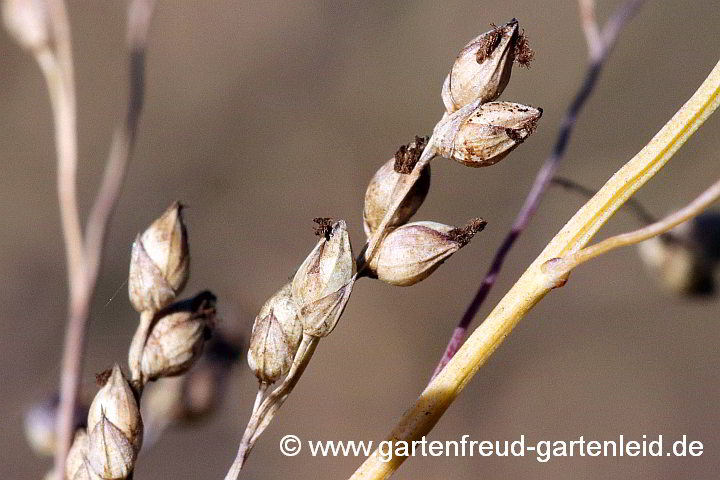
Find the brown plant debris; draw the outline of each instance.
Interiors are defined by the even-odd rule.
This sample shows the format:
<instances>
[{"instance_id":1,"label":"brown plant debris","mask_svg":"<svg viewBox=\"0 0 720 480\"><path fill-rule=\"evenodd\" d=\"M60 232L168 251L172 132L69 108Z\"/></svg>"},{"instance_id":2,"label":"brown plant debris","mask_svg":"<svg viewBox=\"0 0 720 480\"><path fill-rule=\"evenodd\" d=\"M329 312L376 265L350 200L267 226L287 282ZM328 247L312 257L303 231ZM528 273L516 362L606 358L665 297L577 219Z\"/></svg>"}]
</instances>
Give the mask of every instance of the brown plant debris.
<instances>
[{"instance_id":1,"label":"brown plant debris","mask_svg":"<svg viewBox=\"0 0 720 480\"><path fill-rule=\"evenodd\" d=\"M403 174L410 174L413 170L426 146L429 139L427 136L422 137L416 136L414 140L408 144L400 146L394 157L395 158L394 167L395 172Z\"/></svg>"},{"instance_id":2,"label":"brown plant debris","mask_svg":"<svg viewBox=\"0 0 720 480\"><path fill-rule=\"evenodd\" d=\"M451 230L447 234L452 240L457 242L462 246L467 245L476 233L477 233L483 230L488 223L482 218L474 218L469 220L464 227L458 227Z\"/></svg>"},{"instance_id":3,"label":"brown plant debris","mask_svg":"<svg viewBox=\"0 0 720 480\"><path fill-rule=\"evenodd\" d=\"M528 38L525 33L524 29L519 34L514 46L514 57L516 62L522 67L529 68L535 54L534 50L530 47Z\"/></svg>"},{"instance_id":4,"label":"brown plant debris","mask_svg":"<svg viewBox=\"0 0 720 480\"><path fill-rule=\"evenodd\" d=\"M108 367L108 369L101 371L103 372L97 373L95 375L95 380L98 387L102 387L106 384L110 377L112 373L112 369Z\"/></svg>"},{"instance_id":5,"label":"brown plant debris","mask_svg":"<svg viewBox=\"0 0 720 480\"><path fill-rule=\"evenodd\" d=\"M476 55L476 62L481 63L490 57L499 44L504 32L504 27L499 27L493 23L489 24L493 29L484 36L481 41Z\"/></svg>"},{"instance_id":6,"label":"brown plant debris","mask_svg":"<svg viewBox=\"0 0 720 480\"><path fill-rule=\"evenodd\" d=\"M320 237L325 237L326 241L329 241L332 234L332 226L333 222L332 218L328 217L317 217L312 220L317 224L314 228L314 234Z\"/></svg>"}]
</instances>

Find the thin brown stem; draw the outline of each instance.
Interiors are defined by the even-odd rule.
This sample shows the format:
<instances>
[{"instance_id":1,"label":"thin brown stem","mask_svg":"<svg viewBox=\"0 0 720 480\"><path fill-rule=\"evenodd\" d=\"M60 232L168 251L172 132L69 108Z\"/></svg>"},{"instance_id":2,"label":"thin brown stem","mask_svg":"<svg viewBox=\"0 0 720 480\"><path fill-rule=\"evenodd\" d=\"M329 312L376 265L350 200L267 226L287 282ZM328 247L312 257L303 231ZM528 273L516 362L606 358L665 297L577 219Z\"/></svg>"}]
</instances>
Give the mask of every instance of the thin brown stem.
<instances>
[{"instance_id":1,"label":"thin brown stem","mask_svg":"<svg viewBox=\"0 0 720 480\"><path fill-rule=\"evenodd\" d=\"M77 208L76 187L77 162L75 93L70 31L66 10L63 0L52 0L51 13L58 54L59 78L63 87L57 87L60 107L67 103L61 115L56 114L56 135L58 139L58 178L61 214L68 252L70 295L68 322L64 345L61 374L58 425L58 440L55 455L55 473L61 477L73 434L73 414L78 398L88 319L99 272L107 228L124 180L129 156L134 141L143 100L144 82L144 62L149 22L154 6L154 0L133 0L128 7L128 43L130 50L130 90L127 113L114 135L104 176L89 217L84 242Z\"/></svg>"},{"instance_id":2,"label":"thin brown stem","mask_svg":"<svg viewBox=\"0 0 720 480\"><path fill-rule=\"evenodd\" d=\"M645 0L626 0L615 12L603 28L600 34L603 40L601 53L595 58L591 58L582 84L566 113L552 151L545 161L538 173L528 195L511 228L494 257L491 264L476 293L457 326L454 330L442 357L433 374L432 379L438 374L455 354L464 342L469 326L495 283L507 255L538 209L543 196L556 172L566 152L568 144L579 114L593 91L601 72L622 28L634 15Z\"/></svg>"}]
</instances>

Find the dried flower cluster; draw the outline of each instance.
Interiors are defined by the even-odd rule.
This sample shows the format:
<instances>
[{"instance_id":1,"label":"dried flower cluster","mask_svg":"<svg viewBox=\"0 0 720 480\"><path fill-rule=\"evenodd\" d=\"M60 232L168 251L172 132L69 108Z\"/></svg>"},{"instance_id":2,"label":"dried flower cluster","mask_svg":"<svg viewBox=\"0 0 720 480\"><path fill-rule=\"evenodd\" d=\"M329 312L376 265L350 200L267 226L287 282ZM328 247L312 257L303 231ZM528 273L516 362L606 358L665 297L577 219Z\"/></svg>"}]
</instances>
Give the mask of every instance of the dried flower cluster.
<instances>
[{"instance_id":1,"label":"dried flower cluster","mask_svg":"<svg viewBox=\"0 0 720 480\"><path fill-rule=\"evenodd\" d=\"M358 258L354 258L345 222L316 217L316 233L321 238L290 281L276 292L262 307L254 322L248 355L248 364L260 382L259 392L235 462L225 478L231 480L236 478L249 451L294 387L308 363L318 341L332 332L344 310L358 277L376 278L392 285L405 286L414 285L427 277L485 227L486 222L478 218L470 220L465 227L457 227L426 221L407 223L423 203L430 186L430 161L436 156L443 156L473 167L489 166L504 158L534 131L543 110L508 102L494 102L508 83L514 60L526 66L532 55L525 37L518 32L518 22L514 20L476 38L462 50L446 79L442 94L447 111L435 128L431 138L418 137L398 150L373 176L366 191L363 211L364 229L368 239ZM268 385L281 382L271 393L267 393Z\"/></svg>"},{"instance_id":2,"label":"dried flower cluster","mask_svg":"<svg viewBox=\"0 0 720 480\"><path fill-rule=\"evenodd\" d=\"M189 300L175 301L189 277L189 255L187 233L182 217L182 206L176 201L134 241L132 251L129 278L129 297L134 308L140 312L141 318L129 351L130 379L126 378L119 365L96 376L101 387L91 404L87 418L87 429L77 430L66 464L65 475L68 480L103 479L108 480L129 478L143 442L143 424L139 404L146 383L161 378L179 375L187 371L199 356L214 324L215 296L205 290Z\"/></svg>"}]
</instances>

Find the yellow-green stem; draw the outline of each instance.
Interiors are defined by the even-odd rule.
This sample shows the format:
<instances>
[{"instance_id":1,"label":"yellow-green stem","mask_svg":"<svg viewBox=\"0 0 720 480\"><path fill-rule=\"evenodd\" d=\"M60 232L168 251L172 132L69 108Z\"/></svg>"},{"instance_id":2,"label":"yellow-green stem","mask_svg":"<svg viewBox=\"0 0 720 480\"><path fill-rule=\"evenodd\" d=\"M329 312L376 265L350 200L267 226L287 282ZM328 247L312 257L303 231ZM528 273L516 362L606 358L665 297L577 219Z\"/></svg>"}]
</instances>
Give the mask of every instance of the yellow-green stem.
<instances>
[{"instance_id":1,"label":"yellow-green stem","mask_svg":"<svg viewBox=\"0 0 720 480\"><path fill-rule=\"evenodd\" d=\"M553 277L543 272L541 266L548 260L575 252L587 244L598 230L632 195L664 166L671 157L717 107L720 100L720 61L693 96L636 156L612 176L597 194L583 206L551 241L485 320L473 333L453 358L426 388L414 404L402 417L389 436L390 441L409 441L418 440L430 431L460 392L525 314L553 288L558 285ZM383 461L376 450L359 468L351 479L387 479L404 461L405 457L393 457L389 462Z\"/></svg>"}]
</instances>

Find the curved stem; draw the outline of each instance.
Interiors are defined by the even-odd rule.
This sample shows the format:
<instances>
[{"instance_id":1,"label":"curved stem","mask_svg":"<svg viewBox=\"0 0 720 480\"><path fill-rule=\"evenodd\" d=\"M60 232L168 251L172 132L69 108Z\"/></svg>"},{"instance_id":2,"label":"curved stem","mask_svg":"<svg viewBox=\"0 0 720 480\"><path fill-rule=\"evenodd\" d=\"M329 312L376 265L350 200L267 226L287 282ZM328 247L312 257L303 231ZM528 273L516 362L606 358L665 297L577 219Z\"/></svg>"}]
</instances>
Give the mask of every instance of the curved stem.
<instances>
[{"instance_id":1,"label":"curved stem","mask_svg":"<svg viewBox=\"0 0 720 480\"><path fill-rule=\"evenodd\" d=\"M388 437L389 442L417 440L428 433L471 379L529 310L557 285L551 275L543 272L542 265L549 260L575 252L587 244L602 225L621 207L623 203L662 168L672 156L720 104L720 62L718 62L704 82L691 98L638 154L612 176L594 197L581 208L551 241L484 321L473 333L446 366L428 385L413 405L398 422ZM402 463L406 457L394 457L386 462L376 450L358 469L351 479L387 479Z\"/></svg>"},{"instance_id":2,"label":"curved stem","mask_svg":"<svg viewBox=\"0 0 720 480\"><path fill-rule=\"evenodd\" d=\"M552 260L542 266L545 272L557 275L566 275L577 266L598 256L620 247L636 244L648 239L662 234L698 215L720 198L720 179L706 190L692 202L680 210L656 222L634 231L625 233L608 238L594 245L582 249L570 255Z\"/></svg>"},{"instance_id":3,"label":"curved stem","mask_svg":"<svg viewBox=\"0 0 720 480\"><path fill-rule=\"evenodd\" d=\"M253 407L253 413L247 426L237 452L236 457L226 475L224 480L237 480L243 465L258 438L267 427L274 416L292 391L299 380L313 355L320 338L304 334L290 370L281 384L263 400L259 407Z\"/></svg>"},{"instance_id":4,"label":"curved stem","mask_svg":"<svg viewBox=\"0 0 720 480\"><path fill-rule=\"evenodd\" d=\"M70 29L64 0L52 0L49 5L58 59L49 51L40 51L36 56L47 81L54 110L58 165L58 183L59 201L68 262L70 299L62 362L58 424L58 440L55 455L55 472L62 472L73 435L73 414L79 391L87 325L102 258L102 253L107 228L125 176L127 161L134 139L142 104L144 80L144 61L148 26L155 0L133 0L128 7L128 41L131 52L131 87L126 118L115 134L102 183L88 219L86 235L83 239L77 201L76 181L77 156L76 98Z\"/></svg>"}]
</instances>

